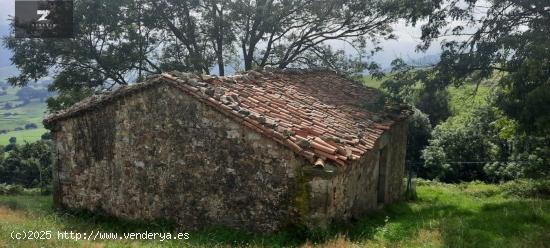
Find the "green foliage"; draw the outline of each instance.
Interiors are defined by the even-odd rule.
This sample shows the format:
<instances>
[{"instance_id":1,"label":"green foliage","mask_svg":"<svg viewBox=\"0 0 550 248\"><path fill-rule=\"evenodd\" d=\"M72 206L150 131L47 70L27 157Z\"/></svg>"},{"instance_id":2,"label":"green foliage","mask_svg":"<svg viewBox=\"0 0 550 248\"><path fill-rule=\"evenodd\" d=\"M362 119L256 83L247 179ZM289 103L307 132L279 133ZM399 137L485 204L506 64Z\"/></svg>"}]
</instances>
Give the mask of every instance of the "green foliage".
<instances>
[{"instance_id":1,"label":"green foliage","mask_svg":"<svg viewBox=\"0 0 550 248\"><path fill-rule=\"evenodd\" d=\"M35 129L39 127L37 125L33 123L28 123L30 124L26 124L24 128L27 129Z\"/></svg>"},{"instance_id":2,"label":"green foliage","mask_svg":"<svg viewBox=\"0 0 550 248\"><path fill-rule=\"evenodd\" d=\"M2 183L1 185L0 183L0 195L17 195L23 193L24 188L20 185L10 185Z\"/></svg>"},{"instance_id":3,"label":"green foliage","mask_svg":"<svg viewBox=\"0 0 550 248\"><path fill-rule=\"evenodd\" d=\"M547 114L550 109L550 60L550 18L548 14L549 2L542 0L529 1L519 0L498 0L486 2L479 0L471 0L464 3L460 1L435 1L431 6L431 12L428 16L428 22L422 26L422 38L424 42L419 48L427 49L432 41L447 35L459 35L465 39L450 39L443 42L441 60L435 67L438 77L447 85L464 85L470 80L478 82L482 79L489 78L500 72L502 77L499 81L499 86L502 90L497 103L504 114L517 122L521 132L536 135L550 135L550 119ZM426 5L420 5L420 10L425 10ZM419 11L420 16L427 11Z\"/></svg>"},{"instance_id":4,"label":"green foliage","mask_svg":"<svg viewBox=\"0 0 550 248\"><path fill-rule=\"evenodd\" d=\"M498 108L494 106L489 97L484 103L473 100L463 101L464 94L456 94L456 99L453 99L453 105L455 109L461 109L459 113L435 128L429 144L423 152L423 157L425 161L425 174L420 175L429 179L437 178L446 182L470 181L474 180L493 181L508 180L518 178L547 178L550 174L549 139L545 137L530 136L519 133L515 122L506 117Z\"/></svg>"},{"instance_id":5,"label":"green foliage","mask_svg":"<svg viewBox=\"0 0 550 248\"><path fill-rule=\"evenodd\" d=\"M13 150L9 152L0 165L0 183L15 184L21 185L25 187L44 187L51 183L52 173L52 148L50 142L41 141L33 143L26 143L20 146L16 144Z\"/></svg>"},{"instance_id":6,"label":"green foliage","mask_svg":"<svg viewBox=\"0 0 550 248\"><path fill-rule=\"evenodd\" d=\"M523 177L534 178L550 178L550 138L524 135L516 135L506 140L510 150L510 152L507 163L492 163L486 165L485 170L501 177L510 179L511 178L519 178Z\"/></svg>"},{"instance_id":7,"label":"green foliage","mask_svg":"<svg viewBox=\"0 0 550 248\"><path fill-rule=\"evenodd\" d=\"M514 180L503 184L501 188L506 195L518 197L527 197L546 198L550 198L550 180L547 179L543 180L539 180L525 179L523 180Z\"/></svg>"},{"instance_id":8,"label":"green foliage","mask_svg":"<svg viewBox=\"0 0 550 248\"><path fill-rule=\"evenodd\" d=\"M53 139L52 138L52 136L51 132L47 132L42 135L41 136L41 140L46 140L44 141L49 140Z\"/></svg>"},{"instance_id":9,"label":"green foliage","mask_svg":"<svg viewBox=\"0 0 550 248\"><path fill-rule=\"evenodd\" d=\"M392 60L392 72L382 84L381 87L389 93L393 98L410 104L415 106L424 113L429 116L432 126L436 125L447 119L450 115L449 100L449 94L446 88L446 84L437 76L437 72L431 68L418 68L408 65L401 59Z\"/></svg>"},{"instance_id":10,"label":"green foliage","mask_svg":"<svg viewBox=\"0 0 550 248\"><path fill-rule=\"evenodd\" d=\"M51 85L50 90L54 91L59 92L58 96L53 98L48 98L46 102L48 108L51 112L61 110L67 108L72 105L89 96L93 95L94 91L90 88L83 86L77 87L73 87L67 84L67 87L63 86Z\"/></svg>"},{"instance_id":11,"label":"green foliage","mask_svg":"<svg viewBox=\"0 0 550 248\"><path fill-rule=\"evenodd\" d=\"M14 86L25 86L31 81L46 77L55 68L56 73L50 90L57 91L61 95L56 101L72 100L76 98L81 98L83 94L77 95L72 93L92 90L97 91L108 89L115 84L126 85L133 72L141 71L160 72L145 61L144 54L158 47L158 37L143 25L140 29L138 24L149 23L148 15L141 15L137 8L142 4L138 1L123 0L107 1L74 1L74 7L75 37L71 39L18 39L11 36L4 38L4 46L13 51L12 62L20 71L20 75L7 79ZM65 107L71 103L57 103L52 107Z\"/></svg>"},{"instance_id":12,"label":"green foliage","mask_svg":"<svg viewBox=\"0 0 550 248\"><path fill-rule=\"evenodd\" d=\"M422 156L425 161L425 174L420 176L428 178L436 178L445 182L453 182L479 180L488 180L483 169L483 163L490 160L490 156L483 131L477 129L476 125L468 125L457 127L452 127L444 123L435 128L428 145L424 151Z\"/></svg>"},{"instance_id":13,"label":"green foliage","mask_svg":"<svg viewBox=\"0 0 550 248\"><path fill-rule=\"evenodd\" d=\"M421 156L422 154L422 150L428 145L428 141L431 135L432 128L428 116L417 109L414 109L414 113L409 119L408 135L407 140L406 163L414 167L410 169L412 169L420 175L423 175L423 161Z\"/></svg>"},{"instance_id":14,"label":"green foliage","mask_svg":"<svg viewBox=\"0 0 550 248\"><path fill-rule=\"evenodd\" d=\"M365 69L376 71L380 69L376 64L363 62L380 49L376 43L381 39L392 38L391 23L397 20L398 15L394 15L389 2L376 0L366 2L361 0L339 1L332 0L323 2L302 0L286 1L217 1L209 0L191 1L169 0L164 1L150 0L101 0L93 1L75 0L74 5L75 36L70 39L17 39L12 35L4 38L4 46L13 51L12 62L20 71L20 75L7 79L13 86L26 86L29 82L46 77L54 70L54 81L48 90L58 92L57 96L47 102L51 111L63 109L91 94L111 90L117 86L141 80L150 74L157 74L163 71L177 70L208 74L213 65L217 64L219 73L223 75L228 61L243 60L245 70L267 67L328 67L348 74L361 72ZM352 45L359 52L358 56L348 57L343 49L335 49L328 44L336 39ZM366 49L371 42L375 46L370 52Z\"/></svg>"}]
</instances>

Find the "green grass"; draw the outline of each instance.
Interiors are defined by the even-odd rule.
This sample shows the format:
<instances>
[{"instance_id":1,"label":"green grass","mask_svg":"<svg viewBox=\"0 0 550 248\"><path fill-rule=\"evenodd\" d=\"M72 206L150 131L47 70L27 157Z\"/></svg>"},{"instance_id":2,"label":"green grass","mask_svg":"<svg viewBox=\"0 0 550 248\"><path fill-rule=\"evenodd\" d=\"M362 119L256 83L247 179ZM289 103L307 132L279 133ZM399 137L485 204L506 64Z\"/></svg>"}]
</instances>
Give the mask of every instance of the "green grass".
<instances>
[{"instance_id":1,"label":"green grass","mask_svg":"<svg viewBox=\"0 0 550 248\"><path fill-rule=\"evenodd\" d=\"M488 104L488 98L490 95L491 87L486 85L480 85L478 88L474 85L465 85L460 87L449 87L448 89L450 97L449 102L450 107L453 115L457 115L467 113L476 107L483 106Z\"/></svg>"},{"instance_id":2,"label":"green grass","mask_svg":"<svg viewBox=\"0 0 550 248\"><path fill-rule=\"evenodd\" d=\"M362 78L364 85L365 85L369 87L378 88L376 89L380 88L382 83L385 79L386 78L378 79L374 78L370 76L365 76Z\"/></svg>"},{"instance_id":3,"label":"green grass","mask_svg":"<svg viewBox=\"0 0 550 248\"><path fill-rule=\"evenodd\" d=\"M39 129L34 129L18 131L12 131L6 134L0 135L0 145L4 145L9 144L9 139L12 137L16 137L18 145L19 144L24 144L22 143L27 142L31 143L36 141L41 140L41 136L45 133L49 131L48 130L44 128L37 128Z\"/></svg>"},{"instance_id":4,"label":"green grass","mask_svg":"<svg viewBox=\"0 0 550 248\"><path fill-rule=\"evenodd\" d=\"M0 134L0 145L5 145L9 143L8 141L10 137L16 137L18 143L29 142L33 142L39 140L41 135L48 131L43 128L42 121L47 110L45 103L34 100L26 105L7 110L1 108L4 104L9 102L15 105L22 103L17 98L16 93L19 88L8 88L7 95L0 96L0 130L9 130L8 134ZM23 128L28 123L34 123L40 128L35 129L16 131L13 130L18 127ZM16 115L5 116L4 113L15 113Z\"/></svg>"},{"instance_id":5,"label":"green grass","mask_svg":"<svg viewBox=\"0 0 550 248\"><path fill-rule=\"evenodd\" d=\"M518 198L503 195L501 186L476 183L453 185L431 183L418 185L418 201L399 203L371 215L350 226L335 227L323 232L288 231L267 235L257 235L220 228L207 231L189 231L191 239L184 241L133 241L127 240L105 241L75 241L52 239L45 241L30 240L24 241L12 240L9 235L11 231L40 230L86 232L96 231L111 232L166 232L171 229L166 225L157 223L148 225L117 220L86 214L72 215L55 213L52 209L51 197L35 195L13 196L0 196L0 247L193 247L217 247L238 246L261 247L315 246L334 247L518 247L547 247L550 243L550 200Z\"/></svg>"}]
</instances>

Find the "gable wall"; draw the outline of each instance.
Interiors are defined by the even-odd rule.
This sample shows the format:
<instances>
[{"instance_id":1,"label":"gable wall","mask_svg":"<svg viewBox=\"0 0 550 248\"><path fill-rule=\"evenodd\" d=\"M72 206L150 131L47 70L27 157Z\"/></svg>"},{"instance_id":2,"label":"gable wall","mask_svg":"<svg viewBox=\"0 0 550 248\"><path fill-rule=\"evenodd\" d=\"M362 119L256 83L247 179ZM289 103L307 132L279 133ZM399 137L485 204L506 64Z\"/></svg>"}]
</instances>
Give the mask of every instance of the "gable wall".
<instances>
[{"instance_id":1,"label":"gable wall","mask_svg":"<svg viewBox=\"0 0 550 248\"><path fill-rule=\"evenodd\" d=\"M306 162L288 149L252 131L208 106L168 86L164 85L120 99L100 109L59 122L56 130L53 134L58 155L55 175L56 185L55 201L58 206L104 212L121 218L150 220L159 219L173 220L189 228L199 228L211 225L220 225L262 231L272 231L295 220L298 211L294 207L299 178L298 171Z\"/></svg>"},{"instance_id":2,"label":"gable wall","mask_svg":"<svg viewBox=\"0 0 550 248\"><path fill-rule=\"evenodd\" d=\"M397 201L401 198L402 194L405 165L405 159L407 136L407 122L404 121L393 126L377 143L374 149L365 154L362 159L342 169L337 169L336 175L332 177L317 176L310 179L309 184L312 194L309 216L311 225L316 226L327 226L331 220L337 222L360 218L371 211ZM386 172L385 197L382 204L378 202L378 189L380 154L382 148L388 149Z\"/></svg>"}]
</instances>

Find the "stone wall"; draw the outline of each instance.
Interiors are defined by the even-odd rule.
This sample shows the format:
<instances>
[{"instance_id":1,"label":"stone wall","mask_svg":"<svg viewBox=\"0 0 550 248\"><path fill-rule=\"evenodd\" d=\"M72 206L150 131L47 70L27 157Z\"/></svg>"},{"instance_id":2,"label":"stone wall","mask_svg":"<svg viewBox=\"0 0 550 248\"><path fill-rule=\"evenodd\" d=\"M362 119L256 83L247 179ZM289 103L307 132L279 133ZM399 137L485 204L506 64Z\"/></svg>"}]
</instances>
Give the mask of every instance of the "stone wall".
<instances>
[{"instance_id":1,"label":"stone wall","mask_svg":"<svg viewBox=\"0 0 550 248\"><path fill-rule=\"evenodd\" d=\"M407 126L406 121L395 125L380 138L373 149L360 160L344 168L338 168L334 167L326 168L324 173L311 173L308 184L311 191L312 200L310 205L309 220L310 225L323 227L328 225L332 222L344 222L362 217L366 214L387 204L393 203L399 200L402 194L407 136ZM381 158L381 153L384 148L387 149L386 159L385 182L378 186L379 181ZM377 199L379 187L384 187L385 193L382 200Z\"/></svg>"},{"instance_id":2,"label":"stone wall","mask_svg":"<svg viewBox=\"0 0 550 248\"><path fill-rule=\"evenodd\" d=\"M124 97L92 111L58 122L53 133L58 157L53 179L57 182L54 200L59 207L103 212L120 218L146 220L165 219L175 221L187 228L196 229L214 225L221 225L240 229L270 232L290 224L304 223L311 227L325 227L332 221L345 221L362 216L369 211L381 207L377 199L380 149L387 147L386 190L384 204L398 200L401 193L406 143L406 122L397 124L378 141L374 149L357 161L345 167L335 167L329 164L323 169L314 168L310 163L287 148L255 132L207 105L166 84Z\"/></svg>"},{"instance_id":3,"label":"stone wall","mask_svg":"<svg viewBox=\"0 0 550 248\"><path fill-rule=\"evenodd\" d=\"M58 156L56 172L58 183L55 202L62 207L100 211L120 218L149 220L160 219L172 220L194 229L212 225L220 225L263 232L275 230L297 219L298 210L294 208L297 194L301 189L297 184L300 180L298 173L305 161L283 146L250 130L208 106L170 87L165 85L123 98L92 112L62 121L58 125L59 131L53 133Z\"/></svg>"}]
</instances>

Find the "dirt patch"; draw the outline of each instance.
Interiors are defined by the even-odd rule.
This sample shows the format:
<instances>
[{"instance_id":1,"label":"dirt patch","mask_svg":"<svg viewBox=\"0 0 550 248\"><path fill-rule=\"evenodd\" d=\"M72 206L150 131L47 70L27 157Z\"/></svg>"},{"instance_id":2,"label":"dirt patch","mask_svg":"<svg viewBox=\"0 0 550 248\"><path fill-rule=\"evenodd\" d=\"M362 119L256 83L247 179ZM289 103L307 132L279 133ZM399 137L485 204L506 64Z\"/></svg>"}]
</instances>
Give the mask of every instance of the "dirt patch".
<instances>
[{"instance_id":1,"label":"dirt patch","mask_svg":"<svg viewBox=\"0 0 550 248\"><path fill-rule=\"evenodd\" d=\"M5 207L0 206L0 223L4 222L5 223L22 223L26 221L28 221L26 216L23 213L16 211L11 210Z\"/></svg>"}]
</instances>

